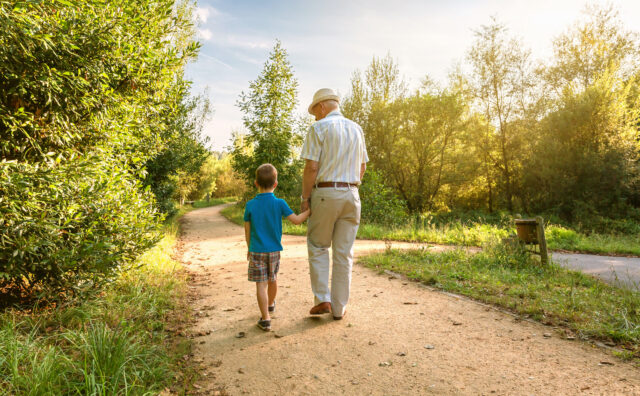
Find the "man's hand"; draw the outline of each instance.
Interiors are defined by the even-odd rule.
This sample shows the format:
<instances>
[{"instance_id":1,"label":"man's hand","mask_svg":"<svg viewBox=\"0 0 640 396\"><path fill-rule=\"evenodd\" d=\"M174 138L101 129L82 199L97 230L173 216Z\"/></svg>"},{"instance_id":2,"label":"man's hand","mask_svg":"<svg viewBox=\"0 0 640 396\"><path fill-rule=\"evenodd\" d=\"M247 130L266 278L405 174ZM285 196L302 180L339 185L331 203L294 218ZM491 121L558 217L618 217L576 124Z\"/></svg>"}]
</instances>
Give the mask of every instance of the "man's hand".
<instances>
[{"instance_id":1,"label":"man's hand","mask_svg":"<svg viewBox=\"0 0 640 396\"><path fill-rule=\"evenodd\" d=\"M308 200L301 202L301 207L300 212L304 212L309 209L310 203L310 201Z\"/></svg>"},{"instance_id":2,"label":"man's hand","mask_svg":"<svg viewBox=\"0 0 640 396\"><path fill-rule=\"evenodd\" d=\"M247 251L247 261L250 261L250 253L251 252Z\"/></svg>"},{"instance_id":3,"label":"man's hand","mask_svg":"<svg viewBox=\"0 0 640 396\"><path fill-rule=\"evenodd\" d=\"M319 162L311 160L306 160L305 167L303 172L302 191L302 197L311 197L314 184L315 184L319 168Z\"/></svg>"}]
</instances>

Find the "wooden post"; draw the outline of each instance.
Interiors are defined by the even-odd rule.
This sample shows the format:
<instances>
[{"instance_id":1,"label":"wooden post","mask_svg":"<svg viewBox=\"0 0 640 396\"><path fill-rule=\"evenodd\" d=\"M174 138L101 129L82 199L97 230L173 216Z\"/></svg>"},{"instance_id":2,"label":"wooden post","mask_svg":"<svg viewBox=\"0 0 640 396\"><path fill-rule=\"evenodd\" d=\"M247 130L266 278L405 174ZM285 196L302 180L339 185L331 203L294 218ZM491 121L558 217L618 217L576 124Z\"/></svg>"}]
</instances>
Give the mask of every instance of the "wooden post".
<instances>
[{"instance_id":1,"label":"wooden post","mask_svg":"<svg viewBox=\"0 0 640 396\"><path fill-rule=\"evenodd\" d=\"M536 219L536 223L537 237L540 250L541 262L542 264L547 265L548 263L548 254L547 247L544 230L544 221L542 217L538 216Z\"/></svg>"}]
</instances>

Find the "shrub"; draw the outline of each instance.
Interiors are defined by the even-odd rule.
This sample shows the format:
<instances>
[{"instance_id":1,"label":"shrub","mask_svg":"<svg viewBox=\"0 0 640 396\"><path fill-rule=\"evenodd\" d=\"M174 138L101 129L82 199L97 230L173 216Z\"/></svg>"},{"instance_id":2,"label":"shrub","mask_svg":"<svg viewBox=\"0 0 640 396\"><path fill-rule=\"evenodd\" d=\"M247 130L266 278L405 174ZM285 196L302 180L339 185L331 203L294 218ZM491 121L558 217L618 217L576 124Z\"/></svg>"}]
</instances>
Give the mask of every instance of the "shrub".
<instances>
[{"instance_id":1,"label":"shrub","mask_svg":"<svg viewBox=\"0 0 640 396\"><path fill-rule=\"evenodd\" d=\"M0 227L3 231L0 235L0 284L19 286L25 290L46 284L57 288L64 287L75 289L104 281L120 268L133 260L140 253L158 240L154 232L158 219L154 213L152 196L147 192L141 193L139 182L125 170L93 158L82 158L59 166L18 164L14 162L0 162Z\"/></svg>"},{"instance_id":2,"label":"shrub","mask_svg":"<svg viewBox=\"0 0 640 396\"><path fill-rule=\"evenodd\" d=\"M393 190L384 183L381 173L375 170L368 170L364 176L360 190L360 195L362 207L361 217L364 222L385 225L396 225L404 223L408 220L408 216L405 203L399 198Z\"/></svg>"},{"instance_id":3,"label":"shrub","mask_svg":"<svg viewBox=\"0 0 640 396\"><path fill-rule=\"evenodd\" d=\"M573 246L578 243L579 237L577 232L573 230L565 228L561 226L553 225L549 225L545 230L545 235L548 240L548 242L558 246L567 246L565 247Z\"/></svg>"},{"instance_id":4,"label":"shrub","mask_svg":"<svg viewBox=\"0 0 640 396\"><path fill-rule=\"evenodd\" d=\"M423 222L426 224L430 224L439 226L453 224L462 224L466 225L485 224L495 225L501 227L513 227L514 223L514 216L506 212L500 211L489 213L478 210L450 210L452 211L431 212L427 213L422 216Z\"/></svg>"}]
</instances>

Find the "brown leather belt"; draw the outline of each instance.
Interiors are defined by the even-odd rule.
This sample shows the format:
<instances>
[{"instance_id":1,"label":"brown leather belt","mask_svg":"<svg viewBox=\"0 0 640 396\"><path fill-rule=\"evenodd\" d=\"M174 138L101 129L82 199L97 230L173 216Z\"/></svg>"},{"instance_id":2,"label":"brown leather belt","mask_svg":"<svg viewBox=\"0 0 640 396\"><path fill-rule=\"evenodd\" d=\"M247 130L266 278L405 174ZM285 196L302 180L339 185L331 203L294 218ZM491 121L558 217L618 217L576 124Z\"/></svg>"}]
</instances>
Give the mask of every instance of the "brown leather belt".
<instances>
[{"instance_id":1,"label":"brown leather belt","mask_svg":"<svg viewBox=\"0 0 640 396\"><path fill-rule=\"evenodd\" d=\"M358 187L358 184L353 183L341 182L321 182L316 184L315 183L315 187L321 188L332 187Z\"/></svg>"}]
</instances>

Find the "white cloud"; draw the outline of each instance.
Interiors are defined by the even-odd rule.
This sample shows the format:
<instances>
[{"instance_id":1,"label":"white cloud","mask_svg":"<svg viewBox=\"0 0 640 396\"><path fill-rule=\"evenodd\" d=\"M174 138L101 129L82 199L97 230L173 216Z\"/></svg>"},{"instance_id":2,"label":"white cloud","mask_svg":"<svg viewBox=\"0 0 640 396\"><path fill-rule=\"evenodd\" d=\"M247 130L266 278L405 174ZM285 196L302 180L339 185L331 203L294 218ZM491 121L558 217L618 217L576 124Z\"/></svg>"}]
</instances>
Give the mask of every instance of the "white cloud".
<instances>
[{"instance_id":1,"label":"white cloud","mask_svg":"<svg viewBox=\"0 0 640 396\"><path fill-rule=\"evenodd\" d=\"M206 23L211 13L210 8L204 8L198 7L196 10L195 14L197 22Z\"/></svg>"},{"instance_id":2,"label":"white cloud","mask_svg":"<svg viewBox=\"0 0 640 396\"><path fill-rule=\"evenodd\" d=\"M229 17L229 15L225 14L213 7L209 6L203 7L197 7L194 16L198 24L206 24L210 18L217 18L222 16Z\"/></svg>"},{"instance_id":3,"label":"white cloud","mask_svg":"<svg viewBox=\"0 0 640 396\"><path fill-rule=\"evenodd\" d=\"M212 36L213 38L213 33L208 29L198 29L198 37L206 41L211 40Z\"/></svg>"}]
</instances>

